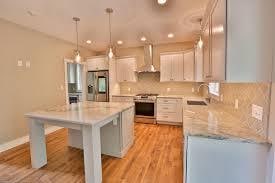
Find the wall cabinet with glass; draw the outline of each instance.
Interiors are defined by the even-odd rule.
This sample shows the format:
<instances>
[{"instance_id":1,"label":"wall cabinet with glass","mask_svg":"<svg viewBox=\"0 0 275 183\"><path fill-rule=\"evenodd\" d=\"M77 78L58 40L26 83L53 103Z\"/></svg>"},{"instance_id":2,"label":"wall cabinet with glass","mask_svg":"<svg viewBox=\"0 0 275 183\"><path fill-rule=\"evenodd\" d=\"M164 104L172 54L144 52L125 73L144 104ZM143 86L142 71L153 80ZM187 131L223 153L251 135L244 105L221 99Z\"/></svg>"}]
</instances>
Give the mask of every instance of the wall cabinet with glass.
<instances>
[{"instance_id":1,"label":"wall cabinet with glass","mask_svg":"<svg viewBox=\"0 0 275 183\"><path fill-rule=\"evenodd\" d=\"M241 0L212 0L209 5L208 10L205 16L204 21L203 41L204 41L203 55L204 61L204 80L209 81L246 82L263 82L271 80L272 56L272 8L272 0Z\"/></svg>"}]
</instances>

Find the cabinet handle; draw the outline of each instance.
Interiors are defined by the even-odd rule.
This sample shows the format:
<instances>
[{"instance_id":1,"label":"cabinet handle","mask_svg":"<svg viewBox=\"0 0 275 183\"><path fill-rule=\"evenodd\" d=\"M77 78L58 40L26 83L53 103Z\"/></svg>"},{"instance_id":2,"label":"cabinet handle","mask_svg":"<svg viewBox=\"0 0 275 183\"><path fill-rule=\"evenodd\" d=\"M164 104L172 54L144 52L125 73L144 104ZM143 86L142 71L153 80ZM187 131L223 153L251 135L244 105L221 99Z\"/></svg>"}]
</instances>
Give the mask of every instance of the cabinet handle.
<instances>
[{"instance_id":1,"label":"cabinet handle","mask_svg":"<svg viewBox=\"0 0 275 183\"><path fill-rule=\"evenodd\" d=\"M168 102L168 100L164 100L164 102Z\"/></svg>"},{"instance_id":2,"label":"cabinet handle","mask_svg":"<svg viewBox=\"0 0 275 183\"><path fill-rule=\"evenodd\" d=\"M207 75L206 78L211 78L212 76L211 75Z\"/></svg>"},{"instance_id":3,"label":"cabinet handle","mask_svg":"<svg viewBox=\"0 0 275 183\"><path fill-rule=\"evenodd\" d=\"M167 107L162 108L168 110L170 108Z\"/></svg>"}]
</instances>

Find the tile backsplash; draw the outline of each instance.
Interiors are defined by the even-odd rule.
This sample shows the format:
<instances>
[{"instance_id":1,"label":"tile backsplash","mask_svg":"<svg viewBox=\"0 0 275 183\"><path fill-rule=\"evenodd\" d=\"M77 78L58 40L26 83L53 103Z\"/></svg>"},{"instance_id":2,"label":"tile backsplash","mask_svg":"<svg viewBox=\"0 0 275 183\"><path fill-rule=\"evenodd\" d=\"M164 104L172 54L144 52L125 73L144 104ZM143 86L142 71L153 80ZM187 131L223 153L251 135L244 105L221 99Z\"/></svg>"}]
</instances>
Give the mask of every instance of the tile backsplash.
<instances>
[{"instance_id":1,"label":"tile backsplash","mask_svg":"<svg viewBox=\"0 0 275 183\"><path fill-rule=\"evenodd\" d=\"M158 73L142 73L138 74L138 82L134 83L121 83L120 86L121 94L128 94L149 93L155 93L163 95L186 95L190 96L195 95L195 91L196 91L199 84L197 83L189 82L191 83L185 82L160 82L160 74ZM192 89L195 89L193 93Z\"/></svg>"},{"instance_id":2,"label":"tile backsplash","mask_svg":"<svg viewBox=\"0 0 275 183\"><path fill-rule=\"evenodd\" d=\"M268 117L269 113L270 95L270 89L271 85L268 83L221 83L221 87L220 92L222 95L223 101L217 102L222 105L223 108L234 116L240 119L249 127L257 133L263 136L267 136ZM264 111L263 117L263 121L261 121L252 117L252 105L254 104L263 107ZM236 98L238 101L238 109L235 109L235 102Z\"/></svg>"},{"instance_id":3,"label":"tile backsplash","mask_svg":"<svg viewBox=\"0 0 275 183\"><path fill-rule=\"evenodd\" d=\"M270 93L270 83L221 83L221 87L220 91L223 96L223 101L218 101L217 104L219 105L232 115L238 118L255 132L263 136L267 136L268 118L269 113ZM197 88L202 83L184 82L160 82L160 73L142 73L138 75L138 82L134 83L120 83L121 94L127 94L150 93L156 93L164 95L177 95L190 96L197 95ZM263 107L264 111L263 117L263 121L258 120L252 117L252 105L254 104ZM235 100L238 99L239 106L238 109L235 109ZM206 87L204 87L204 94L198 94L206 96ZM192 88L194 91L193 93Z\"/></svg>"}]
</instances>

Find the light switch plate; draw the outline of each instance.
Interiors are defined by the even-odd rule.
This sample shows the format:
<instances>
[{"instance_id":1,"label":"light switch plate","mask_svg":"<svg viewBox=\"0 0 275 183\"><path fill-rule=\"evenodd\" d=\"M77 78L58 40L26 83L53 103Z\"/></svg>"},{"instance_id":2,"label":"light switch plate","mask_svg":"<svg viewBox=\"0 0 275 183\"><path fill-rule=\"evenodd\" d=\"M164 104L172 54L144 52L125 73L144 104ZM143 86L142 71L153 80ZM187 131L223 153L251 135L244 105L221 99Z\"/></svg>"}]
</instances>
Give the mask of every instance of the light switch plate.
<instances>
[{"instance_id":1,"label":"light switch plate","mask_svg":"<svg viewBox=\"0 0 275 183\"><path fill-rule=\"evenodd\" d=\"M261 121L263 120L263 107L253 104L252 107L252 117L253 117Z\"/></svg>"},{"instance_id":2,"label":"light switch plate","mask_svg":"<svg viewBox=\"0 0 275 183\"><path fill-rule=\"evenodd\" d=\"M238 109L239 107L239 100L237 99L235 99L235 109Z\"/></svg>"},{"instance_id":3,"label":"light switch plate","mask_svg":"<svg viewBox=\"0 0 275 183\"><path fill-rule=\"evenodd\" d=\"M26 64L26 68L30 68L31 66L31 62L30 61L26 61L26 62L25 66Z\"/></svg>"}]
</instances>

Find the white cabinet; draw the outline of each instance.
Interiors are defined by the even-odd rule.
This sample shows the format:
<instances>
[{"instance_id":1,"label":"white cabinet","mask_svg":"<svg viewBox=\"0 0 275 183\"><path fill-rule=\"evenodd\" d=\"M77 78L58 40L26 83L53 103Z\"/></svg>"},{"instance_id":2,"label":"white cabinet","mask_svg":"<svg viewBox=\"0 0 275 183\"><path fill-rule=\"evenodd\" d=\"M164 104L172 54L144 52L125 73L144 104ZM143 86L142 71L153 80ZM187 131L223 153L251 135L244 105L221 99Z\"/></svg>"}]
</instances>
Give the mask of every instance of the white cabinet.
<instances>
[{"instance_id":1,"label":"white cabinet","mask_svg":"<svg viewBox=\"0 0 275 183\"><path fill-rule=\"evenodd\" d=\"M162 53L160 56L160 81L163 82L177 82L190 81L194 81L194 69L195 59L194 50L190 50L186 51L177 53Z\"/></svg>"},{"instance_id":2,"label":"white cabinet","mask_svg":"<svg viewBox=\"0 0 275 183\"><path fill-rule=\"evenodd\" d=\"M109 70L109 65L108 58L105 56L101 56L99 57L95 57L87 59L87 67L88 71L94 71L105 70Z\"/></svg>"},{"instance_id":3,"label":"white cabinet","mask_svg":"<svg viewBox=\"0 0 275 183\"><path fill-rule=\"evenodd\" d=\"M128 57L130 58L120 58L116 60L117 74L117 81L120 82L136 82L137 80L136 71L137 67L136 62L136 58L132 58Z\"/></svg>"},{"instance_id":4,"label":"white cabinet","mask_svg":"<svg viewBox=\"0 0 275 183\"><path fill-rule=\"evenodd\" d=\"M183 168L184 172L184 183L206 183L204 182L215 183L262 183L266 182L266 172L268 152L270 147L266 145L254 143L248 143L232 140L225 140L195 136L189 136L185 135L184 149L183 153L185 157L183 162L184 166Z\"/></svg>"},{"instance_id":5,"label":"white cabinet","mask_svg":"<svg viewBox=\"0 0 275 183\"><path fill-rule=\"evenodd\" d=\"M112 96L112 102L130 102L128 103L133 102L134 102L134 97L130 96Z\"/></svg>"},{"instance_id":6,"label":"white cabinet","mask_svg":"<svg viewBox=\"0 0 275 183\"><path fill-rule=\"evenodd\" d=\"M160 123L164 123L175 124L177 125L182 123L182 117L183 111L182 113L183 107L183 103L181 98L158 98L157 101L157 122Z\"/></svg>"},{"instance_id":7,"label":"white cabinet","mask_svg":"<svg viewBox=\"0 0 275 183\"><path fill-rule=\"evenodd\" d=\"M121 121L122 125L122 146L124 150L128 150L129 147L133 144L134 138L134 107L131 108L127 110L122 113L122 117Z\"/></svg>"},{"instance_id":8,"label":"white cabinet","mask_svg":"<svg viewBox=\"0 0 275 183\"><path fill-rule=\"evenodd\" d=\"M204 80L211 81L244 82L271 82L272 64L272 60L273 28L272 20L273 14L273 8L272 0L219 0L212 0L210 4L204 20L205 26L203 35L204 45Z\"/></svg>"},{"instance_id":9,"label":"white cabinet","mask_svg":"<svg viewBox=\"0 0 275 183\"><path fill-rule=\"evenodd\" d=\"M198 82L202 82L204 81L203 74L203 50L201 47L200 49L198 45L195 49L195 81Z\"/></svg>"},{"instance_id":10,"label":"white cabinet","mask_svg":"<svg viewBox=\"0 0 275 183\"><path fill-rule=\"evenodd\" d=\"M192 50L184 52L184 80L187 81L194 81L195 79L195 72L194 74L195 66L195 54L194 50Z\"/></svg>"}]
</instances>

